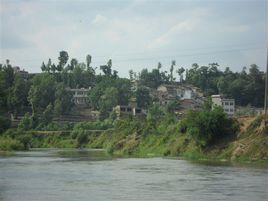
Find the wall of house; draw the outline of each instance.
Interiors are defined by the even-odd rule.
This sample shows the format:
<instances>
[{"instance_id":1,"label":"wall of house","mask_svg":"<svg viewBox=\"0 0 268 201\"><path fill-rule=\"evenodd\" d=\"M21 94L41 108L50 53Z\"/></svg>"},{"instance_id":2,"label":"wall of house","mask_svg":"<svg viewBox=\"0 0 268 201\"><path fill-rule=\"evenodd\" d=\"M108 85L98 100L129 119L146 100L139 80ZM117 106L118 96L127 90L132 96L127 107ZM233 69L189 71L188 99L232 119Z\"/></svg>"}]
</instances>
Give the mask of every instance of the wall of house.
<instances>
[{"instance_id":1,"label":"wall of house","mask_svg":"<svg viewBox=\"0 0 268 201\"><path fill-rule=\"evenodd\" d=\"M235 109L235 105L234 100L222 100L222 105L225 112L229 115L234 115Z\"/></svg>"}]
</instances>

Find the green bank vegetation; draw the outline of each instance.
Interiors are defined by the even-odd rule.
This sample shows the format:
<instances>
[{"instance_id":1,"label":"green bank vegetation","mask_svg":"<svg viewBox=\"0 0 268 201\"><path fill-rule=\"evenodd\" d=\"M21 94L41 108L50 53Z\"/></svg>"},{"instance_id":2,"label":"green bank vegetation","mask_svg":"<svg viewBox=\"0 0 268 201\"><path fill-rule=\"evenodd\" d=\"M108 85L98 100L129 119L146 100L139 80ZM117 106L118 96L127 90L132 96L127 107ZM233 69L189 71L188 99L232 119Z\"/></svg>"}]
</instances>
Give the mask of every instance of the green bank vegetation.
<instances>
[{"instance_id":1,"label":"green bank vegetation","mask_svg":"<svg viewBox=\"0 0 268 201\"><path fill-rule=\"evenodd\" d=\"M263 125L264 116L259 116L248 125L244 131L239 130L245 125L237 120L228 118L220 107L211 110L210 107L205 106L199 111L189 111L182 120L178 121L176 117L171 113L155 105L149 109L148 114L146 119L135 118L133 117L117 120L108 119L104 121L77 123L71 129L63 131L33 131L35 130L25 131L18 129L8 130L1 136L0 150L13 150L26 149L30 147L46 148L50 147L65 148L100 148L104 149L111 154L143 157L158 156L168 156L181 157L189 159L200 160L243 161L267 161L268 157L268 128Z\"/></svg>"}]
</instances>

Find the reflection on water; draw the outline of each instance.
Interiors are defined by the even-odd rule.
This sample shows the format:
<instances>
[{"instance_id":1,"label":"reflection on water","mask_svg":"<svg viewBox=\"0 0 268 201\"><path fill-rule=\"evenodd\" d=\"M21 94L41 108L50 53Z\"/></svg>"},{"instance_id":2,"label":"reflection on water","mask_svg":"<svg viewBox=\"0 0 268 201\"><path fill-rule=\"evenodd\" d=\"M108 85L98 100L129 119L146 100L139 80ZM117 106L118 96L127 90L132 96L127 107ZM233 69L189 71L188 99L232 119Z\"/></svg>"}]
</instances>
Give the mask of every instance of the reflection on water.
<instances>
[{"instance_id":1,"label":"reflection on water","mask_svg":"<svg viewBox=\"0 0 268 201\"><path fill-rule=\"evenodd\" d=\"M17 152L15 156L9 157L0 157L0 200L7 201L57 201L90 200L94 201L119 200L188 200L218 200L253 201L267 200L268 196L268 169L262 168L237 167L202 164L194 163L181 160L177 160L158 158L126 158L116 159L106 155L102 150L75 150L41 149L28 152Z\"/></svg>"}]
</instances>

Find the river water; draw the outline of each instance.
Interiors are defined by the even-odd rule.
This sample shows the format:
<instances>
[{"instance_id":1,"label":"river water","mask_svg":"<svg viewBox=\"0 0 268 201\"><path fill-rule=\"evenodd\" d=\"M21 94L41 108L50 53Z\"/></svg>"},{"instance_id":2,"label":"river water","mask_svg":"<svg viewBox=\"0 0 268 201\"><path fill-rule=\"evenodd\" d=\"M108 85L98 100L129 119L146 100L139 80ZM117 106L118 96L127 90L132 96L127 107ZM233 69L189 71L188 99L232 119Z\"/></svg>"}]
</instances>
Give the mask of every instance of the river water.
<instances>
[{"instance_id":1,"label":"river water","mask_svg":"<svg viewBox=\"0 0 268 201\"><path fill-rule=\"evenodd\" d=\"M90 150L82 151L70 150L47 149L43 150L35 150L28 152L16 152L15 156L4 157L0 157L0 201L7 201L105 201L109 200L122 201L132 200L143 201L167 201L171 200L188 201L194 200L199 201L233 200L236 201L259 201L268 200L268 169L265 168L200 164L182 160L175 159L153 158L113 158L106 156L104 152L100 150Z\"/></svg>"}]
</instances>

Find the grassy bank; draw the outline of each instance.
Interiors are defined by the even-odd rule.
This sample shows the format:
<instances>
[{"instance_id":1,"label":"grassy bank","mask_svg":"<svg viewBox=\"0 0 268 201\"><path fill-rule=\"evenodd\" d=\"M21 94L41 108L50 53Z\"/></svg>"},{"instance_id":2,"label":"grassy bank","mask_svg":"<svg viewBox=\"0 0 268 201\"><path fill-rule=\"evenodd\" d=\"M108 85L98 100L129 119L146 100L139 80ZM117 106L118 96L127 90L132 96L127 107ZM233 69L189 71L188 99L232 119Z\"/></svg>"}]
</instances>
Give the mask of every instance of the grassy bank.
<instances>
[{"instance_id":1,"label":"grassy bank","mask_svg":"<svg viewBox=\"0 0 268 201\"><path fill-rule=\"evenodd\" d=\"M211 124L206 125L207 121L201 124L199 118L196 125L187 123L187 118L181 121L177 121L173 116L167 116L156 122L148 120L143 120L132 118L115 121L112 126L110 122L108 126L104 127L98 124L86 123L82 123L75 125L73 129L68 131L24 131L16 129L8 130L0 138L0 150L4 151L19 150L26 150L29 148L74 148L82 147L91 148L101 148L106 149L108 153L128 156L147 157L159 156L180 157L192 160L208 160L245 162L254 161L260 163L268 163L268 128L264 126L264 116L260 116L256 118L238 119L238 121L222 120L226 123L230 123L229 127L218 129L224 129L224 134L219 135ZM203 133L194 131L197 127L202 130L208 129L209 135L206 134L204 139ZM101 127L104 131L94 129Z\"/></svg>"},{"instance_id":2,"label":"grassy bank","mask_svg":"<svg viewBox=\"0 0 268 201\"><path fill-rule=\"evenodd\" d=\"M264 119L264 116L260 116L255 119L251 120L250 124L246 125L239 121L241 131L221 137L219 140L214 141L208 145L204 146L196 141L188 133L183 131L181 122L171 123L166 127L164 123L160 123L156 128L145 128L142 126L143 122L136 122L133 119L131 123L127 121L123 122L113 130L105 132L98 136L91 135L87 147L98 148L105 148L108 152L112 153L145 157L152 156L172 156L181 157L193 160L206 160L229 161L235 161L242 162L255 161L267 163L268 161L268 137L267 126L265 127L263 123Z\"/></svg>"}]
</instances>

